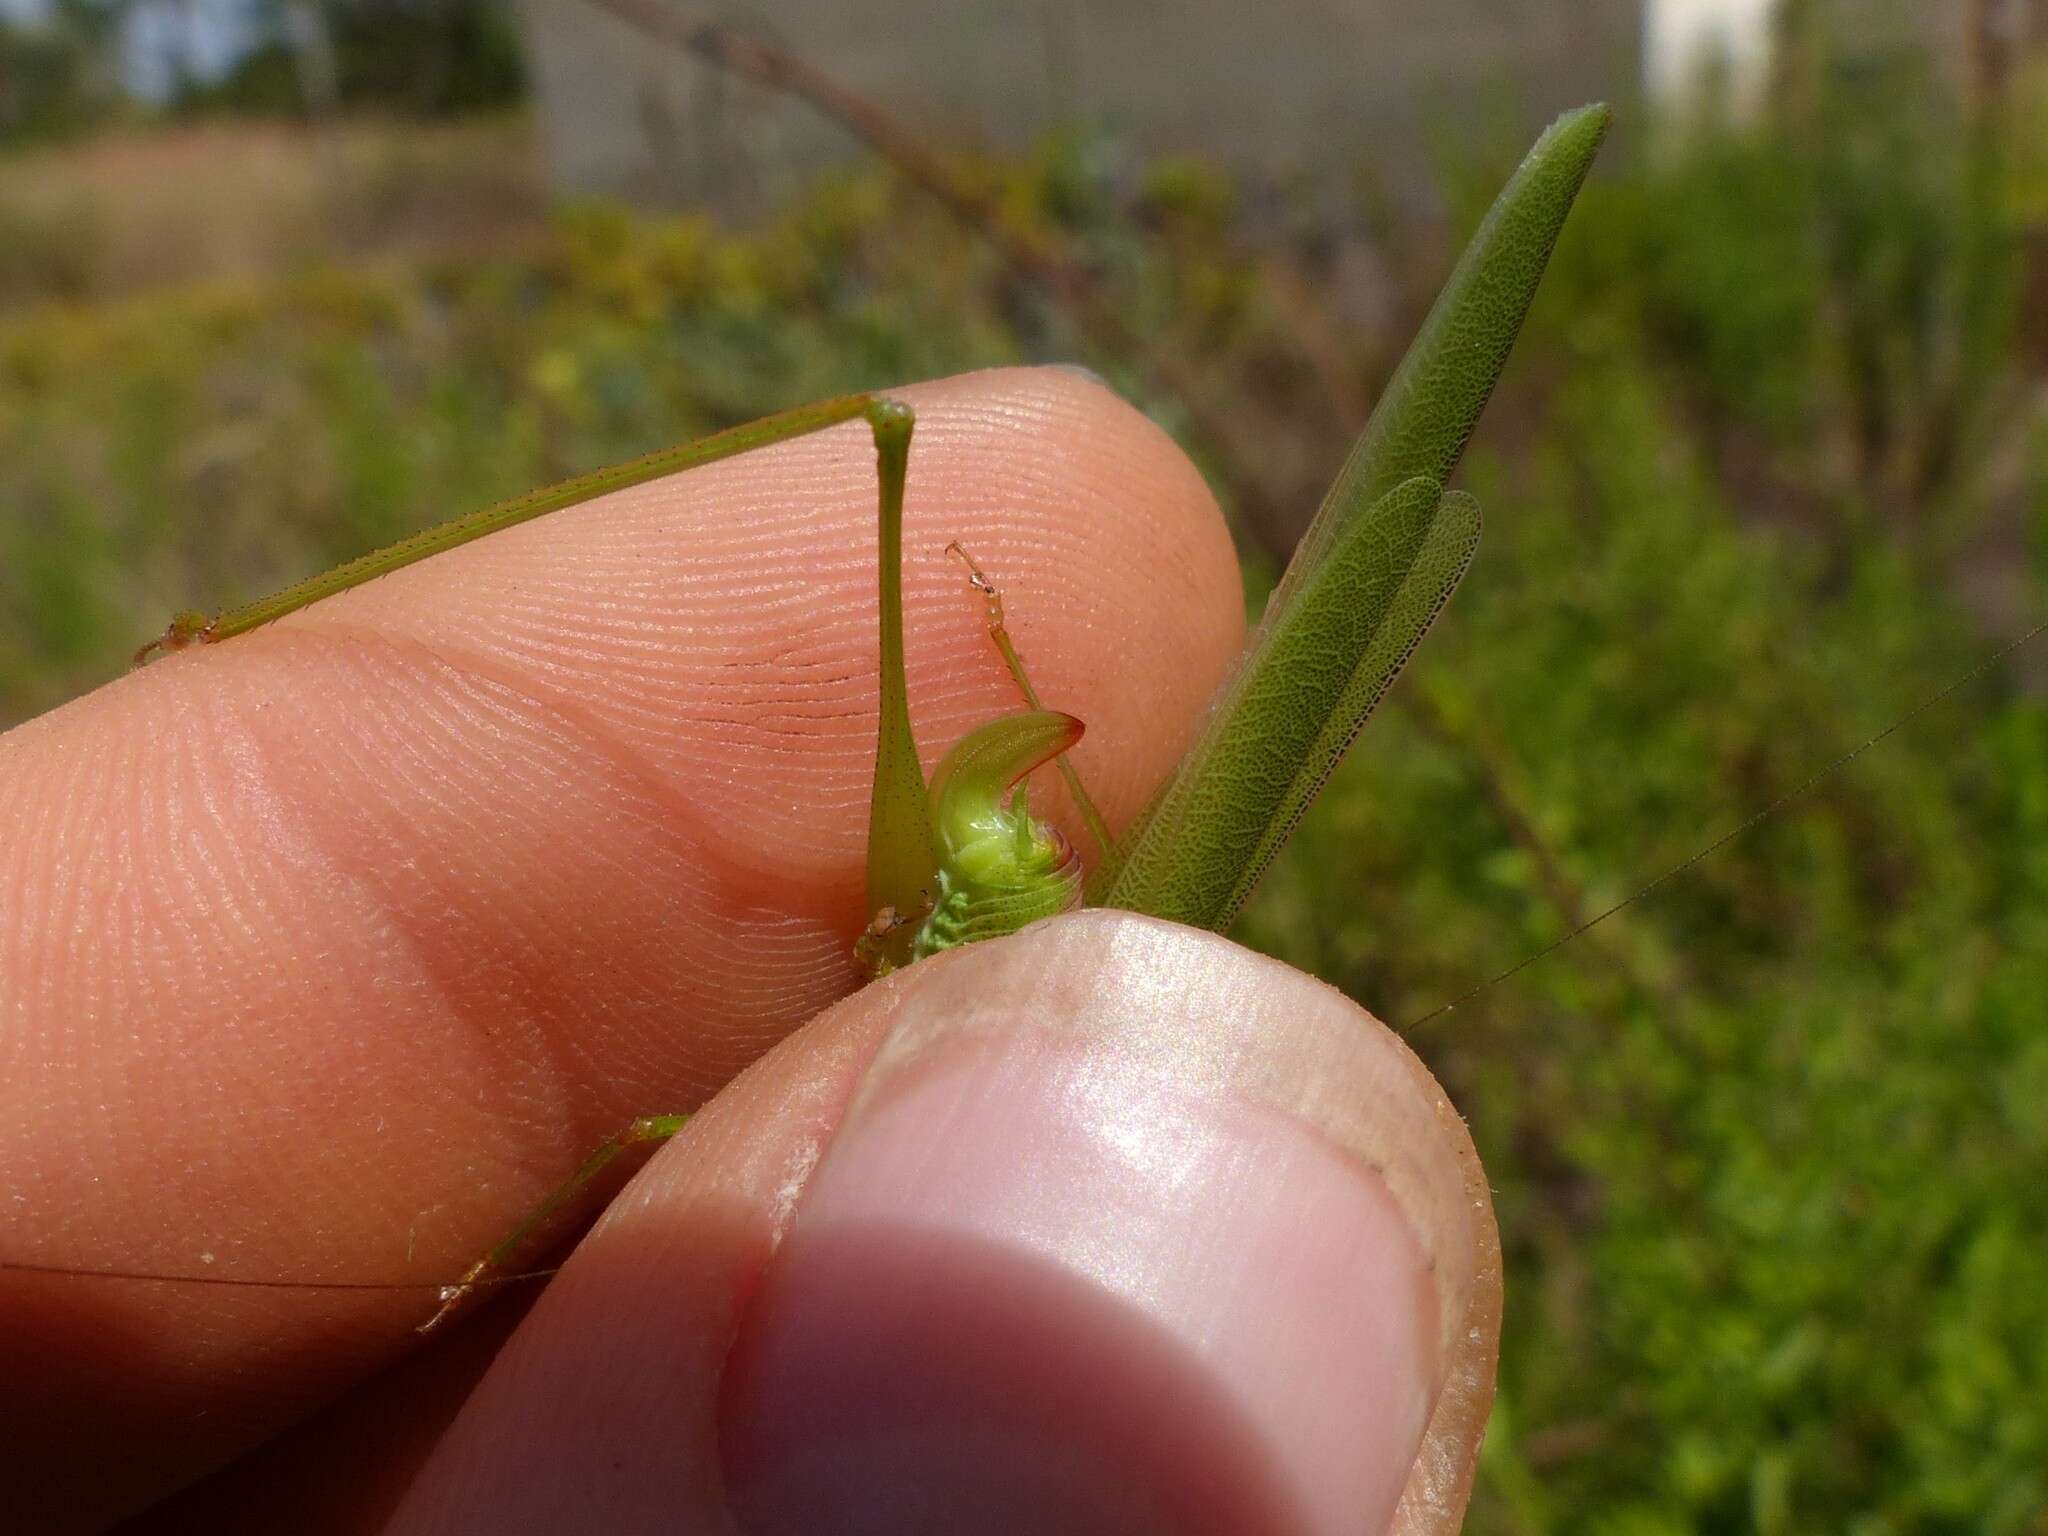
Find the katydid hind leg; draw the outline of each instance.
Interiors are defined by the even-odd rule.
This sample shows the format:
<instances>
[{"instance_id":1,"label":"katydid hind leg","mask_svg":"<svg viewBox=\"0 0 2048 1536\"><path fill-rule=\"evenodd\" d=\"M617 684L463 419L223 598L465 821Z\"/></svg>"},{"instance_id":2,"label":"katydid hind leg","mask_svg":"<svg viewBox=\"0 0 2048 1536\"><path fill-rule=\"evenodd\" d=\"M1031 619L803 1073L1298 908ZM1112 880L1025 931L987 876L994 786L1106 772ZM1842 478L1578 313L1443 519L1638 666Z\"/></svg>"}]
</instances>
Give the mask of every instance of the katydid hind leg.
<instances>
[{"instance_id":1,"label":"katydid hind leg","mask_svg":"<svg viewBox=\"0 0 2048 1536\"><path fill-rule=\"evenodd\" d=\"M272 622L320 600L506 528L672 474L797 439L855 419L866 419L879 434L888 403L857 393L800 406L517 496L440 523L251 603L209 614L191 609L178 612L160 635L135 652L134 663L141 666L159 655L225 640Z\"/></svg>"},{"instance_id":2,"label":"katydid hind leg","mask_svg":"<svg viewBox=\"0 0 2048 1536\"><path fill-rule=\"evenodd\" d=\"M866 414L874 434L878 475L878 508L879 714L867 844L866 909L872 920L885 912L907 914L928 909L936 892L936 858L930 832L929 800L908 707L903 635L902 588L902 518L914 417L911 407L895 401L875 401ZM915 935L914 924L891 923L878 928L871 922L863 961L875 972L910 963Z\"/></svg>"},{"instance_id":3,"label":"katydid hind leg","mask_svg":"<svg viewBox=\"0 0 2048 1536\"><path fill-rule=\"evenodd\" d=\"M417 561L533 518L667 475L791 440L859 418L870 427L878 463L881 716L869 838L869 911L877 915L861 942L883 965L907 963L916 929L931 909L935 879L925 784L909 720L902 651L901 518L914 413L907 404L854 394L802 407L494 505L425 531L252 604L214 614L181 610L158 638L137 652L138 665L159 654L231 638ZM596 1150L455 1282L440 1288L441 1306L420 1332L442 1329L480 1293L553 1245L578 1215L588 1214L598 1195L617 1186L623 1161L672 1137L686 1121L685 1115L655 1115L636 1120Z\"/></svg>"}]
</instances>

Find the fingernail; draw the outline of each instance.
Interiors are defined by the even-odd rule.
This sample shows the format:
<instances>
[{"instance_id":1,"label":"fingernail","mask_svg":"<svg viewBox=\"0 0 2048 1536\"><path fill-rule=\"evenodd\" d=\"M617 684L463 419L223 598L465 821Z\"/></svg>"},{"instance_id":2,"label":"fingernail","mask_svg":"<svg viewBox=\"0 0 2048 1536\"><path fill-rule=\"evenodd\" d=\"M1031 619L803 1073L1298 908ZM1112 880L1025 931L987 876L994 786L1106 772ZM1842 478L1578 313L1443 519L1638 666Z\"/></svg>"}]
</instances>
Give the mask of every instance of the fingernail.
<instances>
[{"instance_id":1,"label":"fingernail","mask_svg":"<svg viewBox=\"0 0 2048 1536\"><path fill-rule=\"evenodd\" d=\"M1191 1040L1186 1010L1229 1005L1228 967L1271 964L1200 936L1200 964L1161 968L1172 956L1124 953L1062 968L1058 942L1009 967L976 965L971 986L919 986L800 1201L794 1221L744 1318L723 1384L723 1453L734 1510L751 1536L801 1532L1349 1532L1384 1529L1407 1478L1437 1391L1439 1305L1425 1249L1387 1181L1326 1128L1274 1099L1276 1076L1244 1048L1162 1050L1174 1033Z\"/></svg>"}]
</instances>

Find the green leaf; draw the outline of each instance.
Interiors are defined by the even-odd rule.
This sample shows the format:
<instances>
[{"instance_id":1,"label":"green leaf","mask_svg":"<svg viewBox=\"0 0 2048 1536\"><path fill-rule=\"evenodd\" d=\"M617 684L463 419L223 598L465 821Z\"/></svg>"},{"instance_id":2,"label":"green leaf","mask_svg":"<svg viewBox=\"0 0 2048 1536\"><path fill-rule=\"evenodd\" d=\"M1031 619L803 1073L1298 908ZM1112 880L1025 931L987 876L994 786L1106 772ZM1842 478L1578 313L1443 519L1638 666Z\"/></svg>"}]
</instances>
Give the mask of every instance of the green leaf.
<instances>
[{"instance_id":1,"label":"green leaf","mask_svg":"<svg viewBox=\"0 0 2048 1536\"><path fill-rule=\"evenodd\" d=\"M1597 105L1565 115L1541 137L1482 222L1295 553L1251 641L1191 749L1124 843L1091 880L1091 901L1218 929L1228 925L1454 589L1476 545L1479 515L1469 498L1442 494L1512 349L1559 234L1609 123L1609 110Z\"/></svg>"}]
</instances>

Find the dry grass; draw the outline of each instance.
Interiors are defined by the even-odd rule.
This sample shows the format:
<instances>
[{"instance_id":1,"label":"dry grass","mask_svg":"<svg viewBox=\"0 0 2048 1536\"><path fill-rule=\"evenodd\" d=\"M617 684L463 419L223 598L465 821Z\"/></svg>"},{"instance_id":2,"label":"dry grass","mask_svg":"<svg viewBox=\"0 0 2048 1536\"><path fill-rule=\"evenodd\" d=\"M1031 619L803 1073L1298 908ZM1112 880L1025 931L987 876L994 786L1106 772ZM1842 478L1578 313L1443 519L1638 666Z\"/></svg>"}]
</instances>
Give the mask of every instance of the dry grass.
<instances>
[{"instance_id":1,"label":"dry grass","mask_svg":"<svg viewBox=\"0 0 2048 1536\"><path fill-rule=\"evenodd\" d=\"M436 125L356 120L323 134L284 124L235 122L111 134L78 144L0 159L0 309L46 300L92 301L190 281L270 276L320 259L478 253L531 234L543 220L546 198L538 148L523 116Z\"/></svg>"}]
</instances>

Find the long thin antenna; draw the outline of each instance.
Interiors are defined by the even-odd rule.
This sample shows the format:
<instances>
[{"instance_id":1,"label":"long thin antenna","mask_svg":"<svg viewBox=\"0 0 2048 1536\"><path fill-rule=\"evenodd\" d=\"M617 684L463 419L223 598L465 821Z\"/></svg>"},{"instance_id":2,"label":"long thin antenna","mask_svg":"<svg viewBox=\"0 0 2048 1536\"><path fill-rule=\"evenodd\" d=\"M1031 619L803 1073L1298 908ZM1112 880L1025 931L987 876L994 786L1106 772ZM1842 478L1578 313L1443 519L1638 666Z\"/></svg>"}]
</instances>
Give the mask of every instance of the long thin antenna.
<instances>
[{"instance_id":1,"label":"long thin antenna","mask_svg":"<svg viewBox=\"0 0 2048 1536\"><path fill-rule=\"evenodd\" d=\"M90 1269L39 1262L0 1260L0 1274L22 1274L143 1283L167 1283L241 1289L358 1292L444 1291L450 1287L448 1281L282 1280L165 1271ZM490 1289L549 1278L560 1272L560 1265L462 1282L472 1289Z\"/></svg>"},{"instance_id":2,"label":"long thin antenna","mask_svg":"<svg viewBox=\"0 0 2048 1536\"><path fill-rule=\"evenodd\" d=\"M1544 959L1709 858L1791 804L1809 796L1819 786L1869 751L2048 631L2048 622L2043 622L1996 651L1865 740L1820 767L1805 780L1666 871L1546 945L1465 992L1400 1026L1405 1033L1450 1013Z\"/></svg>"}]
</instances>

